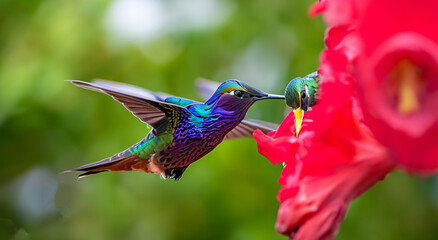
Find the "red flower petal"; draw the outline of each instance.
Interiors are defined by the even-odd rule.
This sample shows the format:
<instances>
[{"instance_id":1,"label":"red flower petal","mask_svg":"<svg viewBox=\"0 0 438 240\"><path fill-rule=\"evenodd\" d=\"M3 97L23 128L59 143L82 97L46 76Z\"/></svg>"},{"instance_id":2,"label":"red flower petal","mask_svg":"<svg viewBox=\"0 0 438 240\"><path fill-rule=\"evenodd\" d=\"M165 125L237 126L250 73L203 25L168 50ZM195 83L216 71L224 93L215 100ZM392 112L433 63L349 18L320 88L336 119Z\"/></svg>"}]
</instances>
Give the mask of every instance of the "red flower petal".
<instances>
[{"instance_id":1,"label":"red flower petal","mask_svg":"<svg viewBox=\"0 0 438 240\"><path fill-rule=\"evenodd\" d=\"M320 1L316 2L310 7L309 12L309 16L311 17L315 17L323 12L325 12L324 11L326 7L326 0L318 0Z\"/></svg>"},{"instance_id":2,"label":"red flower petal","mask_svg":"<svg viewBox=\"0 0 438 240\"><path fill-rule=\"evenodd\" d=\"M352 200L360 195L386 176L396 165L392 162L387 160L388 154L378 147L370 151L364 151L356 157L352 162L333 169L319 176L307 177L302 180L299 184L293 181L287 184L281 192L285 196L284 200L281 204L278 215L276 227L277 231L297 240L302 239L331 239L337 232L339 226ZM289 196L285 195L287 191L295 191ZM372 147L376 143L369 142Z\"/></svg>"},{"instance_id":3,"label":"red flower petal","mask_svg":"<svg viewBox=\"0 0 438 240\"><path fill-rule=\"evenodd\" d=\"M295 153L294 149L298 148L297 147L297 140L294 138L282 137L276 138L263 134L263 132L258 129L252 134L256 139L259 153L266 156L269 156L269 160L274 164L284 163L287 159L292 158Z\"/></svg>"},{"instance_id":4,"label":"red flower petal","mask_svg":"<svg viewBox=\"0 0 438 240\"><path fill-rule=\"evenodd\" d=\"M411 1L369 1L366 8L360 9L362 18L357 19L357 27L355 31L363 49L360 56L353 69L358 81L360 98L368 127L372 130L378 140L390 149L394 157L406 171L413 173L428 174L438 173L438 142L436 138L438 134L438 112L435 105L438 101L438 32L434 30L438 23L438 2L433 0L421 0L413 5ZM390 15L386 10L393 8Z\"/></svg>"}]
</instances>

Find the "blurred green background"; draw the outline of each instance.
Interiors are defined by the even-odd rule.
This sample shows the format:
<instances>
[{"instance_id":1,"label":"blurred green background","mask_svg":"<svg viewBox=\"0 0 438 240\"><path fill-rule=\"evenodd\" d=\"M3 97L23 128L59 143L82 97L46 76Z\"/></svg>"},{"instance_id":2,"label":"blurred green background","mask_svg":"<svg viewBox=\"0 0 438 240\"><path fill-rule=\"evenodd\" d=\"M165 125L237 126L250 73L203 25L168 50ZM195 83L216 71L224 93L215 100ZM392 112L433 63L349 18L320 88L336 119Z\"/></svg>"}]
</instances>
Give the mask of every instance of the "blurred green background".
<instances>
[{"instance_id":1,"label":"blurred green background","mask_svg":"<svg viewBox=\"0 0 438 240\"><path fill-rule=\"evenodd\" d=\"M281 166L274 166L258 153L254 139L233 140L222 144L214 151L190 167L179 182L162 180L158 175L130 172L105 173L78 180L74 174L57 175L59 172L108 157L132 145L145 136L149 128L108 96L76 88L65 79L89 80L99 78L119 81L200 101L194 86L195 79L201 77L219 81L235 78L268 92L281 94L291 78L313 72L319 64L319 54L323 47L324 25L321 18L309 19L306 12L313 1L274 0L270 1L216 0L89 0L68 1L46 0L0 0L0 239L232 239L287 239L274 231L278 203L276 197ZM436 179L415 179L396 172L354 202L336 239L438 239L438 195ZM248 117L279 123L283 119L284 103L273 100L258 103L248 112Z\"/></svg>"}]
</instances>

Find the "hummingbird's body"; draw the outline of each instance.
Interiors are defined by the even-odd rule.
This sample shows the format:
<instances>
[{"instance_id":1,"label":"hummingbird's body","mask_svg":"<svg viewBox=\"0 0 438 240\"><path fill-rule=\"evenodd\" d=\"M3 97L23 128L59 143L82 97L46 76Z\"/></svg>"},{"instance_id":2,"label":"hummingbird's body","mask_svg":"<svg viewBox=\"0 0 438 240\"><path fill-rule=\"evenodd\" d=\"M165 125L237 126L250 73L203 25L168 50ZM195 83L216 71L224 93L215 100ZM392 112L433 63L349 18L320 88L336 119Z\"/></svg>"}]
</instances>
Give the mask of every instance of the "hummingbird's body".
<instances>
[{"instance_id":1,"label":"hummingbird's body","mask_svg":"<svg viewBox=\"0 0 438 240\"><path fill-rule=\"evenodd\" d=\"M150 159L151 161L149 165L151 169L146 170L153 171L155 167L159 173L162 168L166 174L166 169L173 169L170 171L184 171L188 165L201 158L214 149L217 145L223 141L226 134L239 124L242 119L228 116L220 116L216 118L206 117L197 117L190 114L181 114L176 122L174 129L170 129L163 134L155 136L150 132L146 138L127 150L129 155L136 155L143 159Z\"/></svg>"},{"instance_id":2,"label":"hummingbird's body","mask_svg":"<svg viewBox=\"0 0 438 240\"><path fill-rule=\"evenodd\" d=\"M232 138L249 136L257 127L266 132L274 129L267 124L242 120L251 105L259 99L278 98L284 98L280 96L269 95L237 80L229 80L220 85L211 98L206 103L199 103L191 100L173 97L164 97L160 94L155 94L145 90L128 85L106 81L99 81L92 83L77 81L71 81L81 87L106 93L121 103L142 121L152 126L153 130L141 141L124 151L109 158L68 171L87 171L79 176L84 176L105 171L131 171L136 170L151 173L160 173L165 178L179 179L190 164L204 156L211 151L226 138Z\"/></svg>"}]
</instances>

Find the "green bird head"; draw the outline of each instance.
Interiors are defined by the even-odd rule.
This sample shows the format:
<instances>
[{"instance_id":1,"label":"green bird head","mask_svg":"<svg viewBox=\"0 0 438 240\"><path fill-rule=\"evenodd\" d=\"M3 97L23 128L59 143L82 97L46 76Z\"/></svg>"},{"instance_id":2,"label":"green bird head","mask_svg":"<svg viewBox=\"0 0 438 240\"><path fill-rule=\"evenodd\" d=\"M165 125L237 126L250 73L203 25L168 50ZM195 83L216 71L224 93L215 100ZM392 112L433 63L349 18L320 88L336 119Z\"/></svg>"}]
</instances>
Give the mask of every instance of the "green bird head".
<instances>
[{"instance_id":1,"label":"green bird head","mask_svg":"<svg viewBox=\"0 0 438 240\"><path fill-rule=\"evenodd\" d=\"M319 89L319 82L320 76L316 71L302 78L299 77L292 80L288 85L285 92L285 96L286 104L293 109L295 117L296 135L298 135L301 129L304 116L304 112L311 110L310 106L313 106L316 102L317 97L317 93Z\"/></svg>"}]
</instances>

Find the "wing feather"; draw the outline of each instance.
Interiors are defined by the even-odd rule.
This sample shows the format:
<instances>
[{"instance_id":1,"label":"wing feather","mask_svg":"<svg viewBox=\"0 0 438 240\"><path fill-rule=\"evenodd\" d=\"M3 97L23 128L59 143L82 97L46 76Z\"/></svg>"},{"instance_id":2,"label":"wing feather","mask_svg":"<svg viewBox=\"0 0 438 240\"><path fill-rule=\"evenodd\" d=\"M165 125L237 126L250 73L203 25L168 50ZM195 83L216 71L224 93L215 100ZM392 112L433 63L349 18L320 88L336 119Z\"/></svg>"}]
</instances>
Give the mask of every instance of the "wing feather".
<instances>
[{"instance_id":1,"label":"wing feather","mask_svg":"<svg viewBox=\"0 0 438 240\"><path fill-rule=\"evenodd\" d=\"M157 128L163 124L168 122L168 117L175 117L182 111L189 111L186 109L174 104L163 102L160 97L144 89L135 87L131 85L100 80L92 83L74 80L70 81L76 85L83 88L96 91L99 91L111 96L117 101L121 103L138 118L154 128Z\"/></svg>"},{"instance_id":2,"label":"wing feather","mask_svg":"<svg viewBox=\"0 0 438 240\"><path fill-rule=\"evenodd\" d=\"M95 79L91 82L102 87L115 88L119 90L120 91L133 93L139 96L141 96L145 98L160 101L164 101L164 99L171 95L169 95L169 94L153 92L143 88L129 84L126 83L116 82L108 80L99 79Z\"/></svg>"},{"instance_id":3,"label":"wing feather","mask_svg":"<svg viewBox=\"0 0 438 240\"><path fill-rule=\"evenodd\" d=\"M227 134L224 139L225 140L233 139L238 138L251 137L253 133L256 129L259 129L266 134L266 133L276 130L278 127L278 125L273 123L266 122L257 120L244 120Z\"/></svg>"}]
</instances>

